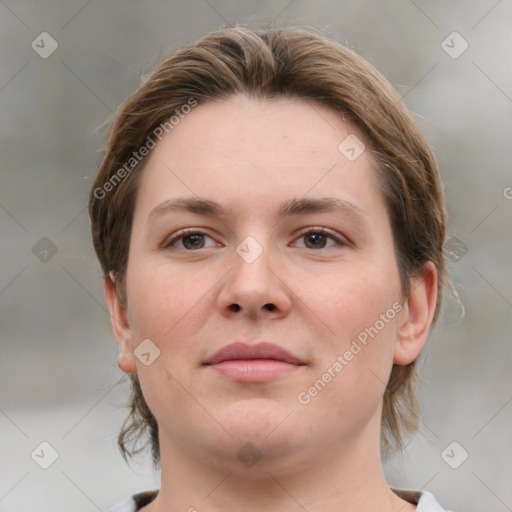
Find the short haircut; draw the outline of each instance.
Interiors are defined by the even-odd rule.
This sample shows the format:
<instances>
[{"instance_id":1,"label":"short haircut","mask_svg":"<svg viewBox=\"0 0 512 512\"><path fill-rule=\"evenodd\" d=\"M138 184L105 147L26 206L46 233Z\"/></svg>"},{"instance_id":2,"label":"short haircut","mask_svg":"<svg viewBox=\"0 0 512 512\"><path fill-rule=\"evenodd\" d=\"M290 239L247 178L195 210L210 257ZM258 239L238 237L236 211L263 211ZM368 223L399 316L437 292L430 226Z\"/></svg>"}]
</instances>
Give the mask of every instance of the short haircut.
<instances>
[{"instance_id":1,"label":"short haircut","mask_svg":"<svg viewBox=\"0 0 512 512\"><path fill-rule=\"evenodd\" d=\"M411 278L419 276L428 260L435 264L438 274L438 299L433 321L438 317L443 287L447 279L443 251L446 233L447 217L442 185L437 164L427 141L397 92L379 72L355 52L313 29L293 27L252 30L241 26L212 32L193 44L178 47L165 57L118 109L105 149L104 157L90 193L89 208L94 246L106 280L115 278L117 294L122 303L126 303L125 281L132 221L139 179L148 155L141 159L138 151L157 135L160 126L169 127L173 120L192 99L199 104L218 101L240 94L259 100L285 97L302 99L327 106L358 127L370 156L390 219L403 297L407 297L411 291ZM420 414L415 390L417 378L415 361L408 365L394 365L383 398L381 447L383 454L403 448L405 437L418 429ZM146 403L136 374L131 374L132 392L130 412L118 437L119 446L125 458L143 449L145 436L149 436L154 463L159 463L158 425Z\"/></svg>"}]
</instances>

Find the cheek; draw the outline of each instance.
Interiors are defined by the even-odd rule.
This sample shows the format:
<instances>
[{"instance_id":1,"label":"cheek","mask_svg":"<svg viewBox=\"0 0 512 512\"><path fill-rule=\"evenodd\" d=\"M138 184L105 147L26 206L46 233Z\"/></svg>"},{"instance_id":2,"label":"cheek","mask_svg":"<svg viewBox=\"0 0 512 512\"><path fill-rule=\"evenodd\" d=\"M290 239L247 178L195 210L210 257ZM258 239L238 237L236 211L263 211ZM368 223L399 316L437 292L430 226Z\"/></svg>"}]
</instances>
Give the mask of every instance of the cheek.
<instances>
[{"instance_id":1,"label":"cheek","mask_svg":"<svg viewBox=\"0 0 512 512\"><path fill-rule=\"evenodd\" d=\"M362 264L358 266L352 265L346 272L328 273L311 281L303 283L299 289L300 298L315 314L318 319L322 320L324 334L317 339L340 340L349 340L356 339L358 335L376 324L379 331L388 331L391 325L396 323L396 312L393 307L400 298L400 291L398 275L394 273L392 267L385 268L381 265L368 265ZM382 326L381 314L386 318Z\"/></svg>"},{"instance_id":2,"label":"cheek","mask_svg":"<svg viewBox=\"0 0 512 512\"><path fill-rule=\"evenodd\" d=\"M146 401L152 411L156 412L179 407L183 408L183 402L190 406L179 383L183 383L187 389L190 388L187 371L197 363L200 348L196 340L197 331L204 318L205 304L200 301L210 286L198 277L174 269L168 264L155 263L148 260L138 262L134 257L127 273L128 313L134 349L142 340L149 339L157 346L158 356L148 367L137 360L137 370Z\"/></svg>"},{"instance_id":3,"label":"cheek","mask_svg":"<svg viewBox=\"0 0 512 512\"><path fill-rule=\"evenodd\" d=\"M385 273L380 265L375 267L366 266L358 270L352 267L352 271L327 280L319 279L313 284L302 286L301 298L322 322L315 322L316 327L312 334L312 351L317 354L314 370L307 384L305 402L310 397L316 414L342 414L351 410L359 410L363 417L376 406L384 391L391 370L398 323L398 312L401 308L398 275L389 267Z\"/></svg>"},{"instance_id":4,"label":"cheek","mask_svg":"<svg viewBox=\"0 0 512 512\"><path fill-rule=\"evenodd\" d=\"M214 276L210 274L202 276L198 273L191 274L181 271L167 263L137 262L136 259L128 269L127 277L128 309L129 320L135 344L148 337L163 351L172 343L173 354L177 355L182 351L190 352L194 348L192 343L183 344L176 341L178 337L182 338L193 335L204 320L206 299L205 295L215 282Z\"/></svg>"}]
</instances>

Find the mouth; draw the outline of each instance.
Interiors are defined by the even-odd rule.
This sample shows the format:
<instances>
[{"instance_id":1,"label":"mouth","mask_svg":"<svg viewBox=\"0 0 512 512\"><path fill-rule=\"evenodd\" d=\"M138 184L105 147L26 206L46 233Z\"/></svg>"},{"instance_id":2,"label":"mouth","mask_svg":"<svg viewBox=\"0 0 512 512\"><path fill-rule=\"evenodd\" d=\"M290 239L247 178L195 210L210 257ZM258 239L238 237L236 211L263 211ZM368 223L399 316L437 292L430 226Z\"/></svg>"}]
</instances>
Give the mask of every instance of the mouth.
<instances>
[{"instance_id":1,"label":"mouth","mask_svg":"<svg viewBox=\"0 0 512 512\"><path fill-rule=\"evenodd\" d=\"M238 381L253 382L260 382L276 378L296 371L306 364L305 362L287 350L277 345L266 342L255 344L249 344L241 342L237 342L224 347L205 360L203 365L209 367L224 376Z\"/></svg>"}]
</instances>

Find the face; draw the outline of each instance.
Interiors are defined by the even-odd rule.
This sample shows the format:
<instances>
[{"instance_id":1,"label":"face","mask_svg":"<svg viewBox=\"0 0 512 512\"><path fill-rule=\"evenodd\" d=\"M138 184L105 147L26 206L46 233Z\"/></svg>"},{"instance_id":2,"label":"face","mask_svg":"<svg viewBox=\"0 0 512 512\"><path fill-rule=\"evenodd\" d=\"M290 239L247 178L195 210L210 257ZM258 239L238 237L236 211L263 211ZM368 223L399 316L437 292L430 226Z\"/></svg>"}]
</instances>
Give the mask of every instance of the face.
<instances>
[{"instance_id":1,"label":"face","mask_svg":"<svg viewBox=\"0 0 512 512\"><path fill-rule=\"evenodd\" d=\"M137 371L147 403L159 423L162 450L183 450L213 465L240 464L235 453L250 441L269 464L278 457L294 467L299 461L318 459L318 453L378 444L382 396L394 361L411 362L421 350L422 340L409 340L411 309L403 300L388 216L367 149L354 160L352 151L337 147L350 133L363 141L363 136L329 108L297 99L274 99L262 102L236 96L225 101L196 106L155 148L143 172L135 207L126 280L127 309L118 306L116 334L121 348L120 365L127 372ZM244 360L244 352L215 357L217 351L234 343L241 349L261 349L252 361Z\"/></svg>"}]
</instances>

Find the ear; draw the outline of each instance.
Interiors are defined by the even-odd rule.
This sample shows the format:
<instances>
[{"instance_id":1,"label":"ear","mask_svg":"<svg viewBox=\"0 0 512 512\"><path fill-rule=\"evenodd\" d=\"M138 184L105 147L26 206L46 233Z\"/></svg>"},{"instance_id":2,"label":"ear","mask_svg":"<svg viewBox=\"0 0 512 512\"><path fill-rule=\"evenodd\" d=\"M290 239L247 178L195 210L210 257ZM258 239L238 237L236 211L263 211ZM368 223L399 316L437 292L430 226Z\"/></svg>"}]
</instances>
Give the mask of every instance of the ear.
<instances>
[{"instance_id":1,"label":"ear","mask_svg":"<svg viewBox=\"0 0 512 512\"><path fill-rule=\"evenodd\" d=\"M127 373L136 373L136 365L135 358L132 347L132 335L126 312L126 307L122 305L117 296L116 291L115 277L112 274L104 279L104 288L106 300L109 310L112 325L119 349L118 361L118 365L120 369Z\"/></svg>"},{"instance_id":2,"label":"ear","mask_svg":"<svg viewBox=\"0 0 512 512\"><path fill-rule=\"evenodd\" d=\"M395 347L393 363L400 365L406 365L412 363L420 354L427 340L434 315L437 301L437 270L435 266L432 262L428 262L425 266L422 273L411 282L411 293L403 305L403 309L400 313L396 347Z\"/></svg>"}]
</instances>

